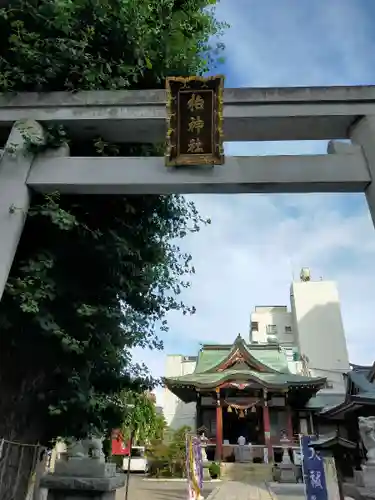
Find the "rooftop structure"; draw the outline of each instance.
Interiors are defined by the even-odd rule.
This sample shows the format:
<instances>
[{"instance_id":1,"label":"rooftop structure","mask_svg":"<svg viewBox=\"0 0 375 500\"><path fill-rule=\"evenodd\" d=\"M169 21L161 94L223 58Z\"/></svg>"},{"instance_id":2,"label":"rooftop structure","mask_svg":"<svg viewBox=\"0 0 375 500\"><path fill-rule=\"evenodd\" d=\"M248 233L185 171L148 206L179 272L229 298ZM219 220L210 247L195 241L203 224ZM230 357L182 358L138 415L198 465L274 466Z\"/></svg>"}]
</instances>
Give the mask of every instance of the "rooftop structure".
<instances>
[{"instance_id":1,"label":"rooftop structure","mask_svg":"<svg viewBox=\"0 0 375 500\"><path fill-rule=\"evenodd\" d=\"M326 389L338 393L345 393L345 388L343 376L350 368L346 341L337 286L335 282L321 279L313 280L309 268L302 268L301 272L300 281L293 281L290 290L290 309L285 305L268 305L256 306L251 314L249 341L260 344L275 343L284 347L290 361L302 360L304 364L304 373L313 376L327 378L327 384Z\"/></svg>"}]
</instances>

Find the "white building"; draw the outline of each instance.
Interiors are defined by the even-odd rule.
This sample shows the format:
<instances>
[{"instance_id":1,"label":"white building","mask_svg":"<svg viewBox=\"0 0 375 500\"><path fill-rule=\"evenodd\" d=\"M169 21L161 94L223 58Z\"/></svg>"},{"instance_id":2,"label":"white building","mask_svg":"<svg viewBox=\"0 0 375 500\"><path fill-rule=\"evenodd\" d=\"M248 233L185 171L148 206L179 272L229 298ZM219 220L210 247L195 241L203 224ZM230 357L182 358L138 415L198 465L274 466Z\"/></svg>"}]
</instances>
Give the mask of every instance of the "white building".
<instances>
[{"instance_id":1,"label":"white building","mask_svg":"<svg viewBox=\"0 0 375 500\"><path fill-rule=\"evenodd\" d=\"M249 338L250 342L264 343L273 342L279 343L286 351L290 362L294 352L300 354L294 357L304 360L302 368L308 371L311 376L318 376L327 378L327 389L339 393L345 393L343 374L350 370L347 346L342 318L338 291L336 283L332 281L315 281L311 279L309 270L305 268L301 272L301 281L291 283L290 296L290 312L286 306L256 306L251 315L251 321ZM292 372L300 370L297 364L295 367L290 366Z\"/></svg>"},{"instance_id":2,"label":"white building","mask_svg":"<svg viewBox=\"0 0 375 500\"><path fill-rule=\"evenodd\" d=\"M310 376L327 378L327 387L320 392L335 394L345 394L345 388L343 374L350 370L347 347L341 313L339 297L336 283L332 281L312 281L309 269L302 269L301 274L301 281L292 283L290 291L290 311L286 305L256 306L251 314L250 323L249 342L258 344L273 343L278 343L285 353L290 371ZM195 426L195 403L186 405L167 389L165 389L163 409L167 424L176 429L184 425ZM196 357L177 355L168 355L166 364L165 377L173 377L193 373L196 362ZM233 332L228 332L228 341L232 342Z\"/></svg>"},{"instance_id":3,"label":"white building","mask_svg":"<svg viewBox=\"0 0 375 500\"><path fill-rule=\"evenodd\" d=\"M164 389L163 408L163 414L168 426L177 429L186 425L194 429L195 425L196 403L185 404L166 388ZM196 356L173 355L167 355L165 374L165 377L174 377L193 373L196 365Z\"/></svg>"},{"instance_id":4,"label":"white building","mask_svg":"<svg viewBox=\"0 0 375 500\"><path fill-rule=\"evenodd\" d=\"M274 305L276 306L255 306L255 308L251 315L250 333L249 340L254 343L266 343L276 339L282 345L291 346L295 345L295 339L293 327L293 320L291 312L288 311L287 306Z\"/></svg>"},{"instance_id":5,"label":"white building","mask_svg":"<svg viewBox=\"0 0 375 500\"><path fill-rule=\"evenodd\" d=\"M335 281L303 281L293 283L291 287L291 309L299 354L306 357L307 363L311 376L327 377L328 387L335 392L345 392L343 373L350 370L348 353L342 317L338 291Z\"/></svg>"}]
</instances>

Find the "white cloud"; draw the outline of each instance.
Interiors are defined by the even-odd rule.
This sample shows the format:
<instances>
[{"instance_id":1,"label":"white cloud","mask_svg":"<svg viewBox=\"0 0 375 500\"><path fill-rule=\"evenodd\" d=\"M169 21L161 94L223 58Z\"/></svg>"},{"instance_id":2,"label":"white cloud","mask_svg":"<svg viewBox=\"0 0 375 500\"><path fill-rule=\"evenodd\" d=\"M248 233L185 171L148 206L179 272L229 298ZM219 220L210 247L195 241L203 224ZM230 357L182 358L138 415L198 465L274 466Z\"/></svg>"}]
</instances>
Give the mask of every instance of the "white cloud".
<instances>
[{"instance_id":1,"label":"white cloud","mask_svg":"<svg viewBox=\"0 0 375 500\"><path fill-rule=\"evenodd\" d=\"M372 306L375 296L372 283L375 276L375 234L363 200L358 200L362 208L353 215L343 215L333 207L341 202L343 197L310 196L312 203L304 202L301 196L278 196L243 195L235 197L218 196L214 199L197 198L197 204L202 214L210 215L215 223L191 239L188 249L192 252L197 272L191 289L186 296L197 305L198 310L196 315L185 320L173 319L174 328L198 339L207 340L231 341L239 332L246 335L248 331L250 311L255 304L287 304L289 300L289 287L293 270L297 277L302 266L311 266L313 276L336 280L339 287L348 339L353 342L360 335L363 340L372 333ZM358 361L366 359L370 362L374 356L365 345L357 344L351 354ZM364 269L352 264L351 257L364 263ZM297 211L287 214L285 205L293 205ZM342 264L337 261L342 252L346 252Z\"/></svg>"},{"instance_id":2,"label":"white cloud","mask_svg":"<svg viewBox=\"0 0 375 500\"><path fill-rule=\"evenodd\" d=\"M373 347L373 310L375 302L375 233L363 195L333 195L264 195L198 196L194 198L202 215L212 217L212 225L184 241L182 246L192 253L196 270L192 288L186 293L186 299L196 305L197 313L194 317L171 316L170 320L175 339L174 351L179 352L179 339L229 342L240 332L245 336L248 331L250 310L257 304L288 304L292 271L298 278L300 267L309 265L314 276L337 281L342 303L342 309L351 362L370 363L375 359ZM232 25L226 36L227 54L227 80L235 86L278 86L354 84L367 84L375 81L375 42L372 34L375 12L367 1L337 0L237 0L222 0L217 14ZM325 146L322 142L290 143L276 144L232 144L227 147L228 154L267 154L316 153L324 151ZM166 355L146 352L141 353L156 376L162 374Z\"/></svg>"},{"instance_id":3,"label":"white cloud","mask_svg":"<svg viewBox=\"0 0 375 500\"><path fill-rule=\"evenodd\" d=\"M370 3L365 0L317 0L313 2L309 0L261 0L221 0L217 12L220 19L228 22L232 27L227 33L225 40L227 48L227 62L233 70L240 86L260 86L271 87L276 86L348 85L373 82L373 70L375 59L372 36L374 16Z\"/></svg>"}]
</instances>

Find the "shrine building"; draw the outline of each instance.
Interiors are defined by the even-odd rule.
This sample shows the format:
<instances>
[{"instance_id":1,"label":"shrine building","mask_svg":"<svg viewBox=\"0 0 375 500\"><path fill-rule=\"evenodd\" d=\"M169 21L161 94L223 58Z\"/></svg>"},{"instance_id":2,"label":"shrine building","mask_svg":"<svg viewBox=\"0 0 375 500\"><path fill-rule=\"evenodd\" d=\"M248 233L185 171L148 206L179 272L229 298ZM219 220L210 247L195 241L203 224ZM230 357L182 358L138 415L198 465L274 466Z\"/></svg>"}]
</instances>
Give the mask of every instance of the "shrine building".
<instances>
[{"instance_id":1,"label":"shrine building","mask_svg":"<svg viewBox=\"0 0 375 500\"><path fill-rule=\"evenodd\" d=\"M197 356L168 355L164 381L165 387L163 412L169 426L176 429L186 425L199 433L203 432L208 440L207 453L209 460L236 461L236 449L239 437L243 436L247 444L251 443L251 455L245 461L279 461L280 450L286 446L298 452L300 434L317 435L331 443L334 434L340 443L358 443L358 416L375 415L375 368L350 365L337 287L334 281L312 280L309 268L302 268L299 282L292 281L290 292L290 312L286 306L256 306L250 318L250 330L248 340L238 336L232 344L202 344ZM357 461L360 451L356 445L352 454L353 462Z\"/></svg>"},{"instance_id":2,"label":"shrine building","mask_svg":"<svg viewBox=\"0 0 375 500\"><path fill-rule=\"evenodd\" d=\"M203 345L200 351L194 372L190 374L164 379L166 387L184 403L193 403L196 407L196 429L204 431L211 445L215 447L215 458L221 460L232 460L235 453L238 437L242 435L252 446L253 457L258 456L261 461L274 460L274 448L279 449L287 439L291 446L297 442L299 432L314 433L314 411L308 408L309 402L326 383L326 379L321 377L310 377L291 373L285 355L278 345L247 344L239 335L232 345Z\"/></svg>"}]
</instances>

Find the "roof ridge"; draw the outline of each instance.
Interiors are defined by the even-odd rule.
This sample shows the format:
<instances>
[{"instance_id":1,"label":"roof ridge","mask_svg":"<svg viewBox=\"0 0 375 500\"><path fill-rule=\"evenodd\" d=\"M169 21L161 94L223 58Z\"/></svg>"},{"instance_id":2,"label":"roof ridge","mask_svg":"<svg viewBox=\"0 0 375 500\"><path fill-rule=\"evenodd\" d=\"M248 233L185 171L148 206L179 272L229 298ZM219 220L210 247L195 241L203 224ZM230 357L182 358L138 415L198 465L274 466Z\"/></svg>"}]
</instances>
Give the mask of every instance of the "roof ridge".
<instances>
[{"instance_id":1,"label":"roof ridge","mask_svg":"<svg viewBox=\"0 0 375 500\"><path fill-rule=\"evenodd\" d=\"M348 375L354 384L358 386L360 388L360 392L368 392L374 394L375 392L375 385L369 381L367 377L362 373L353 371L352 371L348 373Z\"/></svg>"}]
</instances>

